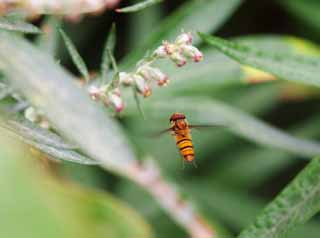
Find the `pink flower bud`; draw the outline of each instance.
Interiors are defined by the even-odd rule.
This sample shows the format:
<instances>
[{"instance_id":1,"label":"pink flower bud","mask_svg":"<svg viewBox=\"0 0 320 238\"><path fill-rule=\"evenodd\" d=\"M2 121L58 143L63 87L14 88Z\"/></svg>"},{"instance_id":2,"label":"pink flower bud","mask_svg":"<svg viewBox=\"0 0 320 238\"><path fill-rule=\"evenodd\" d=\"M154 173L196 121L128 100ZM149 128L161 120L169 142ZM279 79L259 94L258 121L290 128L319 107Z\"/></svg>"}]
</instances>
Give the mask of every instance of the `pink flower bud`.
<instances>
[{"instance_id":1,"label":"pink flower bud","mask_svg":"<svg viewBox=\"0 0 320 238\"><path fill-rule=\"evenodd\" d=\"M90 86L89 91L90 96L94 101L95 99L95 101L100 99L101 95L101 91L98 87L94 86Z\"/></svg>"},{"instance_id":2,"label":"pink flower bud","mask_svg":"<svg viewBox=\"0 0 320 238\"><path fill-rule=\"evenodd\" d=\"M166 55L168 55L166 50L165 47L166 46L161 45L163 46L159 46L154 52L155 55L160 58L164 58L168 56Z\"/></svg>"},{"instance_id":3,"label":"pink flower bud","mask_svg":"<svg viewBox=\"0 0 320 238\"><path fill-rule=\"evenodd\" d=\"M169 42L164 41L163 44L164 49L167 55L169 55L173 54L175 50L175 46L174 44L170 44Z\"/></svg>"},{"instance_id":4,"label":"pink flower bud","mask_svg":"<svg viewBox=\"0 0 320 238\"><path fill-rule=\"evenodd\" d=\"M177 37L175 43L176 41L176 44L180 45L185 44L189 45L192 44L192 34L190 33L183 33Z\"/></svg>"},{"instance_id":5,"label":"pink flower bud","mask_svg":"<svg viewBox=\"0 0 320 238\"><path fill-rule=\"evenodd\" d=\"M195 47L191 45L183 45L182 47L181 45L181 50L183 55L189 58L191 58L196 62L198 62L202 60L203 59L203 55L201 51L200 51Z\"/></svg>"},{"instance_id":6,"label":"pink flower bud","mask_svg":"<svg viewBox=\"0 0 320 238\"><path fill-rule=\"evenodd\" d=\"M117 112L121 112L124 108L124 103L121 97L120 91L119 88L117 88L108 93L108 103L106 104L111 104L112 106L116 111Z\"/></svg>"},{"instance_id":7,"label":"pink flower bud","mask_svg":"<svg viewBox=\"0 0 320 238\"><path fill-rule=\"evenodd\" d=\"M141 76L137 74L135 74L134 77L134 79L137 91L145 97L149 97L152 93L152 91L151 89L144 78Z\"/></svg>"},{"instance_id":8,"label":"pink flower bud","mask_svg":"<svg viewBox=\"0 0 320 238\"><path fill-rule=\"evenodd\" d=\"M159 86L162 86L168 83L168 76L161 71L160 69L148 66L143 66L138 70L139 72L143 77L146 81L157 81Z\"/></svg>"},{"instance_id":9,"label":"pink flower bud","mask_svg":"<svg viewBox=\"0 0 320 238\"><path fill-rule=\"evenodd\" d=\"M178 52L173 53L170 57L170 59L179 67L181 67L186 64L186 60L184 56L180 53Z\"/></svg>"},{"instance_id":10,"label":"pink flower bud","mask_svg":"<svg viewBox=\"0 0 320 238\"><path fill-rule=\"evenodd\" d=\"M161 79L160 78L157 82L159 87L160 86L167 86L169 82L169 79L167 75L165 75L165 77Z\"/></svg>"},{"instance_id":11,"label":"pink flower bud","mask_svg":"<svg viewBox=\"0 0 320 238\"><path fill-rule=\"evenodd\" d=\"M119 79L121 84L123 84L127 86L131 85L133 81L133 79L131 75L125 72L120 72L119 75Z\"/></svg>"}]
</instances>

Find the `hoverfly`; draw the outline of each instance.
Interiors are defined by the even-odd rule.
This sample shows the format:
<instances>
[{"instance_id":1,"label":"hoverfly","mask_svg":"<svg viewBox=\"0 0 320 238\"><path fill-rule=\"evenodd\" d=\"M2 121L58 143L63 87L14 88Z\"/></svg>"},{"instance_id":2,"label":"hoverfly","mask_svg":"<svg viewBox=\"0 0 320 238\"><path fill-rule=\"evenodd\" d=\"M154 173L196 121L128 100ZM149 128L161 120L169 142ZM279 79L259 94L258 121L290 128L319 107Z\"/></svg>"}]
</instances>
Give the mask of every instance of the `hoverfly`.
<instances>
[{"instance_id":1,"label":"hoverfly","mask_svg":"<svg viewBox=\"0 0 320 238\"><path fill-rule=\"evenodd\" d=\"M174 112L170 118L170 127L160 132L160 134L167 132L171 132L172 136L175 138L176 144L184 161L188 163L192 163L196 168L195 157L195 153L191 134L191 130L192 128L201 129L199 128L213 127L220 126L218 125L190 125L187 120L185 115L182 113Z\"/></svg>"}]
</instances>

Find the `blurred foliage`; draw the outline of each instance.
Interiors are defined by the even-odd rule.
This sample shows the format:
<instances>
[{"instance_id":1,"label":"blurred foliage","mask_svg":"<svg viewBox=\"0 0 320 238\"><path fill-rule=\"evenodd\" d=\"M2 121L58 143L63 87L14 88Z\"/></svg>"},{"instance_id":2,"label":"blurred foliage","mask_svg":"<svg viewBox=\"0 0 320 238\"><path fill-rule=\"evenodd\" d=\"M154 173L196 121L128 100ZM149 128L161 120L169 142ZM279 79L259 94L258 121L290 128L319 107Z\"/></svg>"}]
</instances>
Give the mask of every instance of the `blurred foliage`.
<instances>
[{"instance_id":1,"label":"blurred foliage","mask_svg":"<svg viewBox=\"0 0 320 238\"><path fill-rule=\"evenodd\" d=\"M201 214L222 238L237 237L300 237L317 238L320 233L319 218L308 220L319 211L319 159L311 159L320 154L319 103L319 41L320 3L316 0L268 0L258 1L190 0L186 1L163 1L150 7L142 4L136 12L118 14L109 10L96 16L85 16L78 22L71 22L60 17L48 16L35 20L33 24L24 22L22 17L9 14L0 18L0 70L0 110L7 116L25 101L43 111L53 126L50 132L29 124L11 124L10 141L2 132L0 139L0 181L3 191L0 200L0 237L178 237L187 237L186 232L173 221L150 195L139 186L120 176L125 165L150 155L157 161L165 178L175 184L176 188ZM169 75L171 82L166 88L156 89L151 98L139 100L146 117L142 118L130 89L124 92L126 110L116 119L100 105L91 101L84 91L74 84L75 80L64 68L80 77L87 78L102 68L103 80L111 77L106 47L116 41L114 51L121 70L133 67L148 51L152 51L164 40L171 40L182 31L200 32L204 41L194 33L194 41L204 54L204 62L180 68L162 61L156 65ZM188 165L184 170L174 141L169 134L159 138L151 138L147 135L168 128L170 115L176 111L184 112L191 124L223 124L221 128L193 131L197 168ZM62 43L57 30L61 27L68 36L69 47L79 64L80 76ZM17 137L42 153L33 154L15 141ZM83 164L96 160L106 171L97 166L76 165L64 160L74 161ZM40 27L43 33L25 38L11 32L39 33ZM119 7L136 6L142 1L124 1ZM142 219L119 200L125 201L142 215ZM64 162L47 162L47 155ZM51 166L42 168L44 161L54 166L54 177ZM114 21L117 28L116 33L110 29ZM99 188L105 192L96 192L91 188ZM109 43L104 43L110 31ZM19 89L21 96L14 94ZM154 3L160 1L144 1Z\"/></svg>"},{"instance_id":2,"label":"blurred foliage","mask_svg":"<svg viewBox=\"0 0 320 238\"><path fill-rule=\"evenodd\" d=\"M45 237L66 237L70 238L75 237L142 237L146 238L151 237L149 228L138 215L122 203L118 201L109 194L104 193L91 190L85 190L68 182L62 180L58 181L56 177L54 167L49 163L45 157L35 156L44 161L39 164L33 157L36 155L28 148L14 142L6 130L1 129L0 144L0 154L1 158L0 165L0 182L2 190L0 200L0 212L1 216L0 237L24 237L28 238Z\"/></svg>"}]
</instances>

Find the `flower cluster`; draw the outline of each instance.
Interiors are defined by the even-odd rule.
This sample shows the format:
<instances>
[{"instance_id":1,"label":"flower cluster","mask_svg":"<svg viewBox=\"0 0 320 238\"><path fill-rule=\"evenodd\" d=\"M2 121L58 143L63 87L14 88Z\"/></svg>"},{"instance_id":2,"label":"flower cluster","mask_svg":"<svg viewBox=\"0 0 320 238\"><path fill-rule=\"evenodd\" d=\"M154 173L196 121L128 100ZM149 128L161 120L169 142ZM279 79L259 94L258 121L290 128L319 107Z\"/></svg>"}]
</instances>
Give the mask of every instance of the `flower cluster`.
<instances>
[{"instance_id":1,"label":"flower cluster","mask_svg":"<svg viewBox=\"0 0 320 238\"><path fill-rule=\"evenodd\" d=\"M103 102L105 106L110 106L115 109L116 112L120 112L122 111L124 107L124 103L122 97L121 99L121 95L119 87L117 87L111 90L108 90L110 85L106 85L104 86L99 88L95 86L91 86L89 89L89 91L90 95L93 100L98 101L98 100Z\"/></svg>"},{"instance_id":2,"label":"flower cluster","mask_svg":"<svg viewBox=\"0 0 320 238\"><path fill-rule=\"evenodd\" d=\"M192 35L189 33L183 33L177 37L173 44L166 41L164 41L151 55L144 58L138 63L135 71L129 73L125 72L120 72L117 79L117 86L115 87L113 82L98 87L94 86L90 87L89 92L93 99L102 101L105 105L113 107L116 112L121 112L124 107L124 103L121 97L120 86L133 87L136 93L141 95L144 97L149 97L152 93L152 86L157 85L161 87L169 84L169 77L158 68L151 65L158 59L168 59L175 63L179 67L184 66L188 60L192 60L195 62L199 62L203 59L203 55L197 48L192 45Z\"/></svg>"}]
</instances>

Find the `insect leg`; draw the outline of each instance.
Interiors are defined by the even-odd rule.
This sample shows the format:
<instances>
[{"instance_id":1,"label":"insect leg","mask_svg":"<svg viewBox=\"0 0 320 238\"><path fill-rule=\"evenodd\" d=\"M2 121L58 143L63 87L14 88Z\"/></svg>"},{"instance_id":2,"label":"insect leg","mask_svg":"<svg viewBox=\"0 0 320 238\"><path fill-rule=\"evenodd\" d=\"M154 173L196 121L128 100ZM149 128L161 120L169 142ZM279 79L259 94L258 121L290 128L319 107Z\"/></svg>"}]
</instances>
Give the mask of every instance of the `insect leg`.
<instances>
[{"instance_id":1,"label":"insect leg","mask_svg":"<svg viewBox=\"0 0 320 238\"><path fill-rule=\"evenodd\" d=\"M185 163L183 158L182 160L182 170L186 169L185 168Z\"/></svg>"},{"instance_id":2,"label":"insect leg","mask_svg":"<svg viewBox=\"0 0 320 238\"><path fill-rule=\"evenodd\" d=\"M195 160L193 160L192 163L196 169L198 167Z\"/></svg>"}]
</instances>

